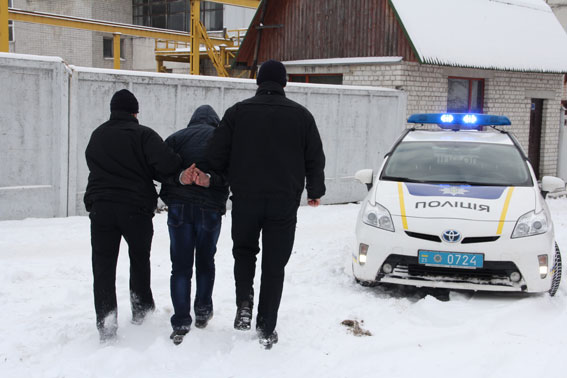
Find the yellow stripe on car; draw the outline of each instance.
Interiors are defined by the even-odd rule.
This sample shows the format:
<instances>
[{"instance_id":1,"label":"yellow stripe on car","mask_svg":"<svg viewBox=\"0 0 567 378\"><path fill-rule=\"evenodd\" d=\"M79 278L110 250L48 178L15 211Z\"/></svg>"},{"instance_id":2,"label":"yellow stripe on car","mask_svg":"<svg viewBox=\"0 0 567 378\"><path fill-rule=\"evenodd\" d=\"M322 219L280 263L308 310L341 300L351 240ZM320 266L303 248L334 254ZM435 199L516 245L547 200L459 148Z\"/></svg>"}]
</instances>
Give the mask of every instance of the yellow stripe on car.
<instances>
[{"instance_id":1,"label":"yellow stripe on car","mask_svg":"<svg viewBox=\"0 0 567 378\"><path fill-rule=\"evenodd\" d=\"M498 223L497 235L501 235L508 210L510 202L514 189L514 187L509 187L508 190L504 204L500 218L499 225Z\"/></svg>"},{"instance_id":2,"label":"yellow stripe on car","mask_svg":"<svg viewBox=\"0 0 567 378\"><path fill-rule=\"evenodd\" d=\"M408 228L406 215L404 198L403 191L403 186L401 182L398 182L398 189L400 205L401 216L402 218L402 222L404 229L405 230L409 229Z\"/></svg>"}]
</instances>

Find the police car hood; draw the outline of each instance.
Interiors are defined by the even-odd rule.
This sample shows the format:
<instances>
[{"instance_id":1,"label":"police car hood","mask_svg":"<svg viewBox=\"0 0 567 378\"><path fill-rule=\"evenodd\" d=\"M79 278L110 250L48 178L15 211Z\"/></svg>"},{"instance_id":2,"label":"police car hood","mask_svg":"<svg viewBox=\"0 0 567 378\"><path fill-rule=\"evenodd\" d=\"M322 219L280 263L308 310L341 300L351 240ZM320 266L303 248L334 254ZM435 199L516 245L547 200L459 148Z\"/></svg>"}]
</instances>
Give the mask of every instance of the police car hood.
<instances>
[{"instance_id":1,"label":"police car hood","mask_svg":"<svg viewBox=\"0 0 567 378\"><path fill-rule=\"evenodd\" d=\"M533 187L481 186L438 184L411 183L388 181L378 181L375 190L375 201L388 209L392 216L402 216L420 218L468 219L482 221L515 221L522 215L536 208L536 198Z\"/></svg>"}]
</instances>

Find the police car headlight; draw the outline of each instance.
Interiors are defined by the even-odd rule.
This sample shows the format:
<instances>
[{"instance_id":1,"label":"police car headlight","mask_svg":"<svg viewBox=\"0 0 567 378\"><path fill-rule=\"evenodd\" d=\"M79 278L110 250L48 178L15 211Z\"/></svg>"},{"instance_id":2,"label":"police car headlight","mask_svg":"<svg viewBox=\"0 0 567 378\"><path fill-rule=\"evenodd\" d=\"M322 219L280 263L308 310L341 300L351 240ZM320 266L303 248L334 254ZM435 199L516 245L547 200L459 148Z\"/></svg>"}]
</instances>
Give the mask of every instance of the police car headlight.
<instances>
[{"instance_id":1,"label":"police car headlight","mask_svg":"<svg viewBox=\"0 0 567 378\"><path fill-rule=\"evenodd\" d=\"M523 215L518 219L511 237L514 238L518 238L536 235L545 233L548 229L548 221L544 211L536 214L535 211L532 211Z\"/></svg>"},{"instance_id":2,"label":"police car headlight","mask_svg":"<svg viewBox=\"0 0 567 378\"><path fill-rule=\"evenodd\" d=\"M372 204L370 202L366 202L363 212L362 219L363 223L367 224L371 226L375 227L389 231L394 231L394 227L392 219L390 214L388 210L384 207L378 203Z\"/></svg>"}]
</instances>

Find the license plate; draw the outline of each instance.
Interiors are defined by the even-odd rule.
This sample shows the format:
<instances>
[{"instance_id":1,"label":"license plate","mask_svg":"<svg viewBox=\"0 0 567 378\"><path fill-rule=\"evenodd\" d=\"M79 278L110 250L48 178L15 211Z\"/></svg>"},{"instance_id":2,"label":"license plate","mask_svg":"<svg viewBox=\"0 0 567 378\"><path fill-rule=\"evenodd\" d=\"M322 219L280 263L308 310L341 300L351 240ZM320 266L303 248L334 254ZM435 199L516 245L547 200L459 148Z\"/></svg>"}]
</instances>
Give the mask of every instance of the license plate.
<instances>
[{"instance_id":1,"label":"license plate","mask_svg":"<svg viewBox=\"0 0 567 378\"><path fill-rule=\"evenodd\" d=\"M431 266L433 266L463 268L474 269L483 267L484 255L479 253L442 252L440 251L430 251L420 250L418 253L418 260L420 264Z\"/></svg>"}]
</instances>

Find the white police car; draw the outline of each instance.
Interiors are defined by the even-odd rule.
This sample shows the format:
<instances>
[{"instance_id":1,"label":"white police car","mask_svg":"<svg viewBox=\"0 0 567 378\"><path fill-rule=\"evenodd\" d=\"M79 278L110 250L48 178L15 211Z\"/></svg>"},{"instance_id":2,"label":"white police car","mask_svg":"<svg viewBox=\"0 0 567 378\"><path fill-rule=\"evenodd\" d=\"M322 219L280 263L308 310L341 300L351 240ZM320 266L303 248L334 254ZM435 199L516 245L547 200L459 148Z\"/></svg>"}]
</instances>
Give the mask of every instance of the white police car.
<instances>
[{"instance_id":1,"label":"white police car","mask_svg":"<svg viewBox=\"0 0 567 378\"><path fill-rule=\"evenodd\" d=\"M440 129L407 129L387 155L377 175L370 169L358 171L355 178L368 186L369 192L362 204L356 227L357 244L353 256L353 272L357 281L363 284L379 282L428 287L497 291L542 292L549 291L553 296L558 288L561 277L561 259L559 249L556 244L553 224L544 196L548 192L565 188L565 181L554 177L543 177L540 188L528 159L513 135L499 127L511 124L507 117L478 114L415 114L408 119L408 123L440 125Z\"/></svg>"}]
</instances>

